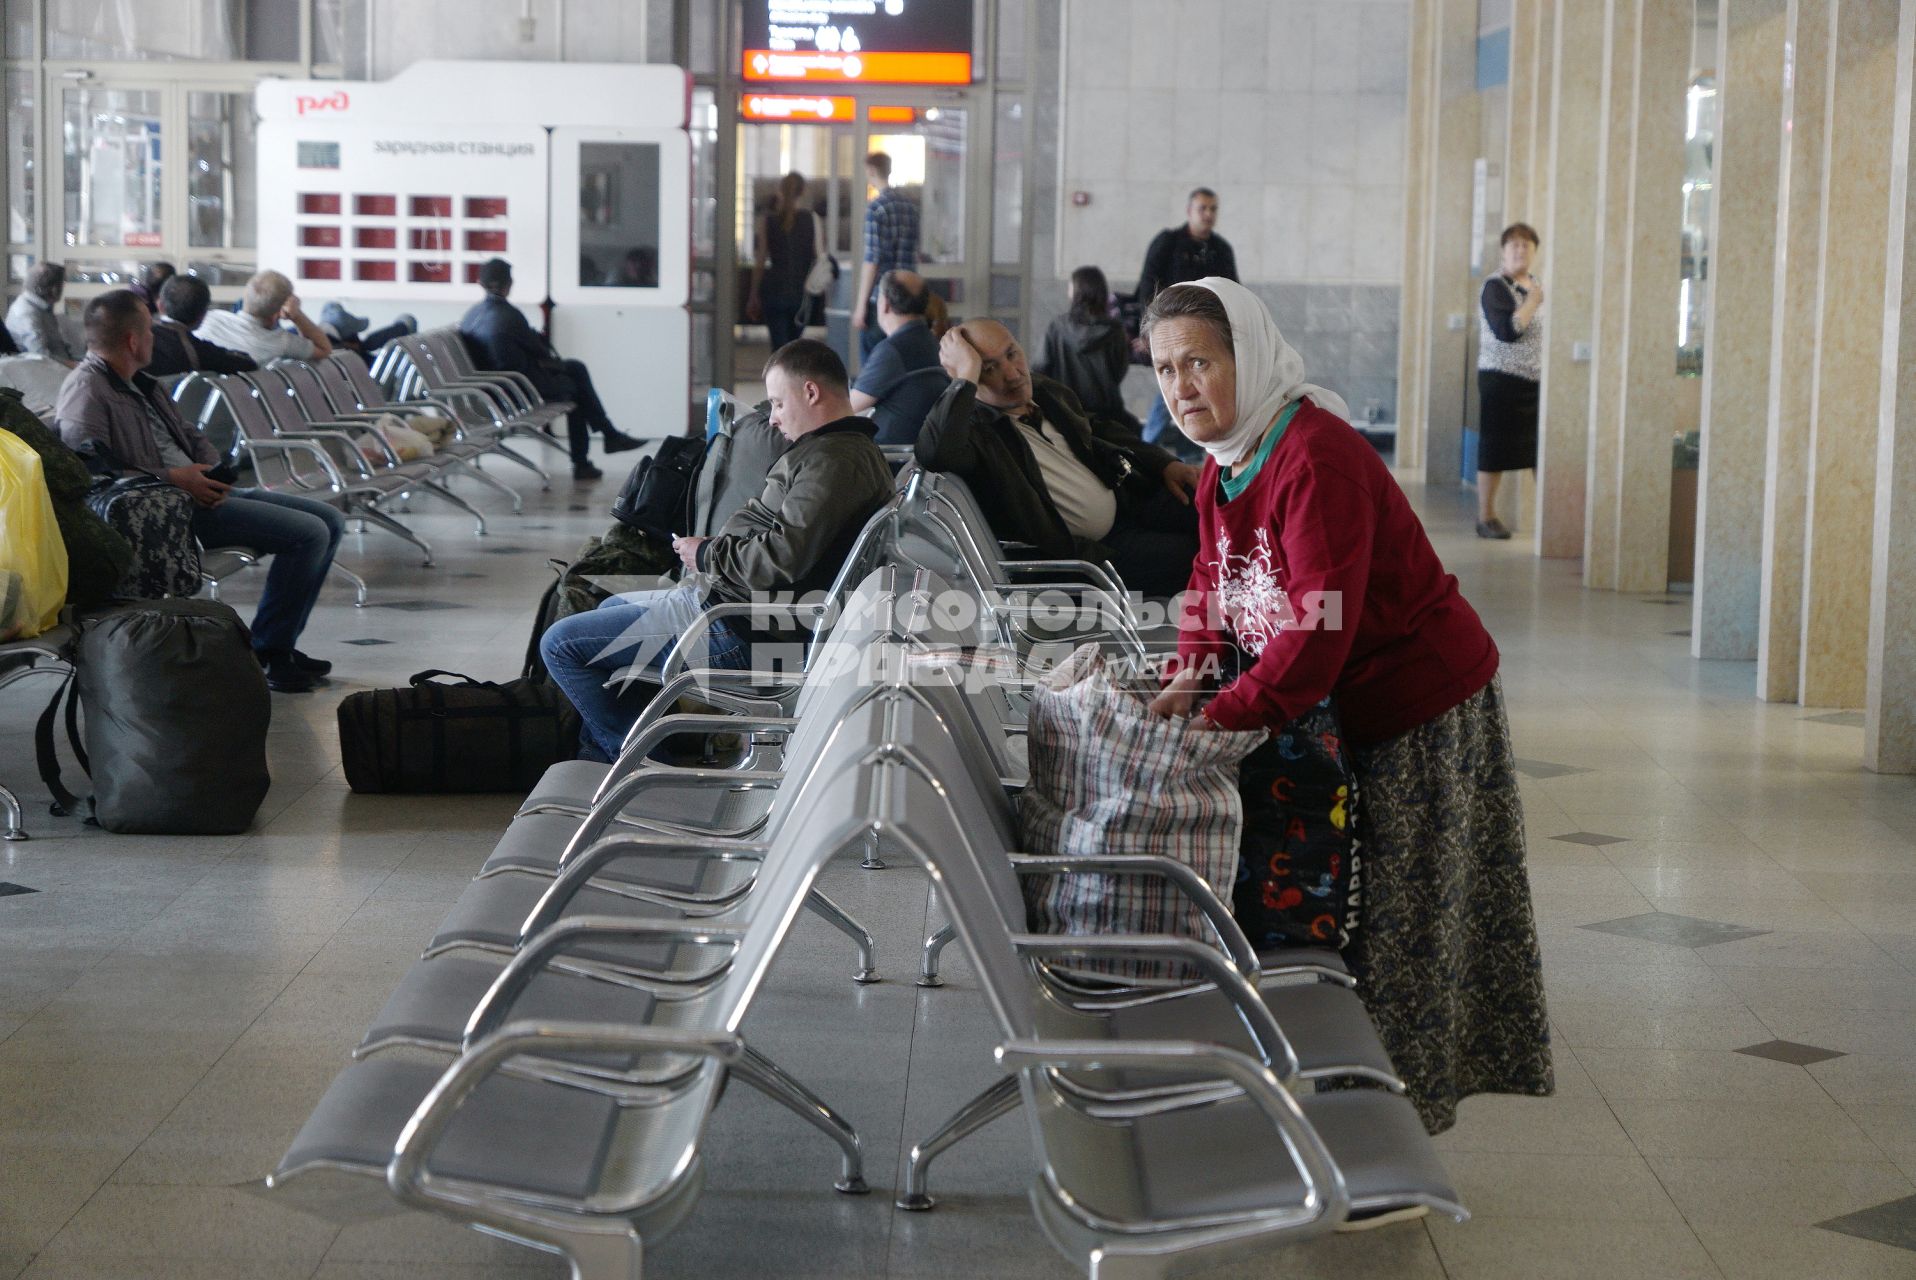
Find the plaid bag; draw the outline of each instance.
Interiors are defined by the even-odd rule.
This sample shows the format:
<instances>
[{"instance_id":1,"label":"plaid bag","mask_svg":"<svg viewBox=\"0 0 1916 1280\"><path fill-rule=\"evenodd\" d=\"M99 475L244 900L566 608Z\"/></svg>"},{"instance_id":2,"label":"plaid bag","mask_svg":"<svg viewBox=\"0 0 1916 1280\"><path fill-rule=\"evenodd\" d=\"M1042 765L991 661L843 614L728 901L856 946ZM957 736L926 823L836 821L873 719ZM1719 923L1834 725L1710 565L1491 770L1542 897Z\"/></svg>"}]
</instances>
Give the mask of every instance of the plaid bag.
<instances>
[{"instance_id":1,"label":"plaid bag","mask_svg":"<svg viewBox=\"0 0 1916 1280\"><path fill-rule=\"evenodd\" d=\"M1147 709L1151 689L1116 680L1093 644L1078 649L1042 681L1030 706L1028 742L1030 782L1020 797L1022 836L1028 852L1045 855L1147 854L1172 857L1194 868L1226 901L1236 878L1242 822L1238 764L1267 737L1263 730L1242 732L1194 730L1186 721L1152 716ZM1202 916L1176 888L1157 876L1082 875L1027 878L1024 882L1031 927L1036 932L1076 934L1151 933L1210 938ZM1171 977L1179 966L1085 960L1071 968L1132 977Z\"/></svg>"}]
</instances>

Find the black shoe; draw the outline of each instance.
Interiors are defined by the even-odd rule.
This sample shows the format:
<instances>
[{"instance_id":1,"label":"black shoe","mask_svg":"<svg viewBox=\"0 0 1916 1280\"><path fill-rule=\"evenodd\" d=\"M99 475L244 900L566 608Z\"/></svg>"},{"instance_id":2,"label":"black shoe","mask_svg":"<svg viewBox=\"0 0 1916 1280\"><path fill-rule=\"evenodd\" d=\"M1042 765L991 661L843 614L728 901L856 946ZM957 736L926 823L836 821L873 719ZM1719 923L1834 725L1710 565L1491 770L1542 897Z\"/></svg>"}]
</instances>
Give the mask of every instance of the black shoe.
<instances>
[{"instance_id":1,"label":"black shoe","mask_svg":"<svg viewBox=\"0 0 1916 1280\"><path fill-rule=\"evenodd\" d=\"M575 464L573 468L573 479L581 481L591 481L603 478L604 473L589 461Z\"/></svg>"},{"instance_id":2,"label":"black shoe","mask_svg":"<svg viewBox=\"0 0 1916 1280\"><path fill-rule=\"evenodd\" d=\"M310 693L317 687L318 677L299 668L292 653L283 653L268 656L263 654L266 684L270 690L283 693Z\"/></svg>"},{"instance_id":3,"label":"black shoe","mask_svg":"<svg viewBox=\"0 0 1916 1280\"><path fill-rule=\"evenodd\" d=\"M1512 536L1511 531L1498 520L1494 518L1489 521L1479 521L1476 525L1476 533L1479 538L1495 540L1509 540Z\"/></svg>"},{"instance_id":4,"label":"black shoe","mask_svg":"<svg viewBox=\"0 0 1916 1280\"><path fill-rule=\"evenodd\" d=\"M604 452L609 455L636 449L642 446L643 441L615 430L606 432L604 442Z\"/></svg>"},{"instance_id":5,"label":"black shoe","mask_svg":"<svg viewBox=\"0 0 1916 1280\"><path fill-rule=\"evenodd\" d=\"M299 670L318 677L328 676L334 665L329 661L311 657L296 649L291 651L290 656L293 665Z\"/></svg>"}]
</instances>

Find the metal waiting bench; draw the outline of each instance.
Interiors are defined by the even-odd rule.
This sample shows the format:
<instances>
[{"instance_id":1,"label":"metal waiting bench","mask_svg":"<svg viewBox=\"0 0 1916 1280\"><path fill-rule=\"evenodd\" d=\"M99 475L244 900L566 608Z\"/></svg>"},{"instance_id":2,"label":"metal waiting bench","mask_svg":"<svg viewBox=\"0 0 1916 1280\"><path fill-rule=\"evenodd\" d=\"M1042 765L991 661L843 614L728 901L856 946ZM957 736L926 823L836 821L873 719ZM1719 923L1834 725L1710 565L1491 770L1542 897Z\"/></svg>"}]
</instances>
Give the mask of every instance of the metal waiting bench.
<instances>
[{"instance_id":1,"label":"metal waiting bench","mask_svg":"<svg viewBox=\"0 0 1916 1280\"><path fill-rule=\"evenodd\" d=\"M43 671L63 675L71 672L78 632L71 624L63 623L35 637L0 644L0 689ZM4 785L0 786L0 841L23 841L29 838L24 825L24 814L16 795Z\"/></svg>"}]
</instances>

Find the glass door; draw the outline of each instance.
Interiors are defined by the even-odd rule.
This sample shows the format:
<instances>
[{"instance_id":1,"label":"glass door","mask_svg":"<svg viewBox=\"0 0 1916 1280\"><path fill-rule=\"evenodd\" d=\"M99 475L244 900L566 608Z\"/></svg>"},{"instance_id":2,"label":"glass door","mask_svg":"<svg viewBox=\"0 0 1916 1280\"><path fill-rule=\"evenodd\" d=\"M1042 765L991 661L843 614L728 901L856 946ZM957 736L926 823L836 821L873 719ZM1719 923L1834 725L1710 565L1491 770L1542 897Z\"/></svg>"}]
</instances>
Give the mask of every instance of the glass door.
<instances>
[{"instance_id":1,"label":"glass door","mask_svg":"<svg viewBox=\"0 0 1916 1280\"><path fill-rule=\"evenodd\" d=\"M61 124L64 146L63 241L74 258L96 256L88 251L157 248L162 244L166 188L163 114L166 95L161 87L107 87L87 84L63 90Z\"/></svg>"}]
</instances>

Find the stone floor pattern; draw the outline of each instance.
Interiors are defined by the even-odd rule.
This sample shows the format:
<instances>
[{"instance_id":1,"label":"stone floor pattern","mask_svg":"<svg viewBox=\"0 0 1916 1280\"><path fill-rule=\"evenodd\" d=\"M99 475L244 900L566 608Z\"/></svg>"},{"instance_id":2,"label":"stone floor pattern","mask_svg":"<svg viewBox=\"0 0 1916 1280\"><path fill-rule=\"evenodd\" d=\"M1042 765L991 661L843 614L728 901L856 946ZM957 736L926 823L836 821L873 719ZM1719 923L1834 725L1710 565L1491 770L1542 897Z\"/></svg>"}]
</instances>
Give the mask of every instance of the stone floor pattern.
<instances>
[{"instance_id":1,"label":"stone floor pattern","mask_svg":"<svg viewBox=\"0 0 1916 1280\"><path fill-rule=\"evenodd\" d=\"M1864 773L1854 715L1756 702L1751 665L1693 662L1679 634L1684 599L1585 593L1574 567L1473 538L1465 504L1418 493L1438 548L1500 643L1526 799L1532 876L1556 1040L1558 1097L1471 1099L1440 1145L1475 1220L1408 1224L1311 1243L1227 1275L1413 1280L1916 1278L1916 782ZM28 681L0 694L0 776L28 802L32 842L0 848L0 1280L435 1280L561 1276L555 1261L397 1207L375 1188L320 1180L271 1194L259 1185L395 982L511 817L512 797L352 797L339 770L334 711L340 696L436 666L496 679L515 675L546 564L602 528L612 482L577 491L561 480L480 542L464 520L420 510L412 517L442 552L432 571L385 534L348 538L342 558L370 581L375 607L355 611L345 589L327 592L303 647L338 664L332 686L311 697L274 696L271 792L251 834L225 839L117 837L50 816L32 765L31 723L52 682ZM878 933L883 983L855 988L841 937L805 915L744 1030L846 1113L866 1137L874 1195L836 1196L829 1144L746 1089L730 1090L709 1129L707 1191L682 1229L648 1251L649 1276L1064 1277L1075 1273L1038 1233L1025 1200L1031 1153L1022 1123L1006 1120L949 1154L937 1168L938 1211L910 1216L890 1206L903 1152L992 1075L990 1024L958 947L948 952L948 986L924 992L907 980L927 914L927 880L913 868L868 872L844 860L823 885ZM226 597L250 617L258 571L229 583Z\"/></svg>"}]
</instances>

